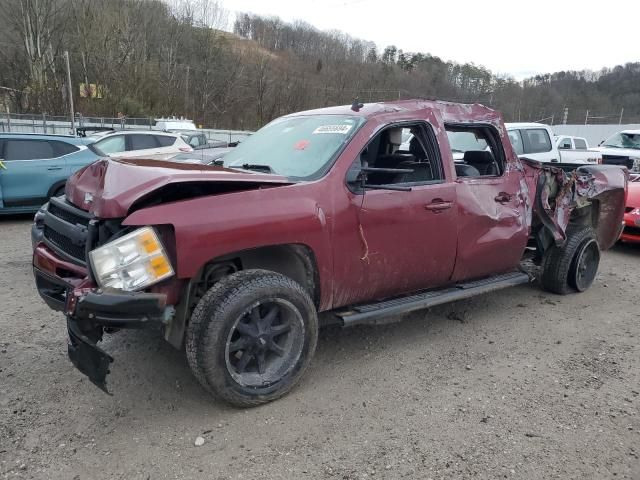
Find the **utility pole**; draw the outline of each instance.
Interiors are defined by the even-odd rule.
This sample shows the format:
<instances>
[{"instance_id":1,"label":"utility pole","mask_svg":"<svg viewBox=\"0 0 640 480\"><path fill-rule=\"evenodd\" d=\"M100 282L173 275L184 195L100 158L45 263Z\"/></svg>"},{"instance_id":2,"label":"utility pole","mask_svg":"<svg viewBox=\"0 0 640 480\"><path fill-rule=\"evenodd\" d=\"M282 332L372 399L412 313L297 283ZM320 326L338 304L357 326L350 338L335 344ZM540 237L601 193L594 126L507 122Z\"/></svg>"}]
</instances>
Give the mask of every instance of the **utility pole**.
<instances>
[{"instance_id":1,"label":"utility pole","mask_svg":"<svg viewBox=\"0 0 640 480\"><path fill-rule=\"evenodd\" d=\"M566 107L564 108L562 124L565 125L567 124L568 114L569 110L568 107Z\"/></svg>"},{"instance_id":2,"label":"utility pole","mask_svg":"<svg viewBox=\"0 0 640 480\"><path fill-rule=\"evenodd\" d=\"M586 112L585 121L585 125L589 124L588 123L589 115L589 111L587 108Z\"/></svg>"},{"instance_id":3,"label":"utility pole","mask_svg":"<svg viewBox=\"0 0 640 480\"><path fill-rule=\"evenodd\" d=\"M73 136L76 136L75 121L74 107L73 100L73 90L71 82L71 76L69 58L69 54L66 49L64 52L64 57L66 66L67 78L67 87L69 104L71 119L71 128Z\"/></svg>"},{"instance_id":4,"label":"utility pole","mask_svg":"<svg viewBox=\"0 0 640 480\"><path fill-rule=\"evenodd\" d=\"M185 114L188 119L189 115L189 80L190 66L186 66L186 72L185 93Z\"/></svg>"},{"instance_id":5,"label":"utility pole","mask_svg":"<svg viewBox=\"0 0 640 480\"><path fill-rule=\"evenodd\" d=\"M619 119L619 125L621 125L624 111L624 109L622 106Z\"/></svg>"}]
</instances>

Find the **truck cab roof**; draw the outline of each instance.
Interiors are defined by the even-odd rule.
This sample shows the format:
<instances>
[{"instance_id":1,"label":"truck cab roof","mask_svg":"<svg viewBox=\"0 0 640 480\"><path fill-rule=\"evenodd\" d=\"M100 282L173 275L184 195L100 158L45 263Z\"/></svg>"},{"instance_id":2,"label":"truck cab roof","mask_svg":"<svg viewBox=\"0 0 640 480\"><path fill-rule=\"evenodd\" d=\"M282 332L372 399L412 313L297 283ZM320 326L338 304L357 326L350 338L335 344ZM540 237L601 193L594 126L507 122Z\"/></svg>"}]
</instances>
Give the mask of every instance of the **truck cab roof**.
<instances>
[{"instance_id":1,"label":"truck cab roof","mask_svg":"<svg viewBox=\"0 0 640 480\"><path fill-rule=\"evenodd\" d=\"M549 126L545 124L541 123L533 122L512 122L510 123L505 123L507 130L522 128L548 128Z\"/></svg>"},{"instance_id":2,"label":"truck cab roof","mask_svg":"<svg viewBox=\"0 0 640 480\"><path fill-rule=\"evenodd\" d=\"M438 111L442 117L445 123L451 123L475 121L483 121L489 123L499 122L501 116L497 111L480 104L463 104L444 101L426 100L399 100L389 102L363 103L357 110L352 106L338 106L309 110L295 113L287 116L330 115L347 115L371 118L386 114L393 114L406 113L429 109Z\"/></svg>"}]
</instances>

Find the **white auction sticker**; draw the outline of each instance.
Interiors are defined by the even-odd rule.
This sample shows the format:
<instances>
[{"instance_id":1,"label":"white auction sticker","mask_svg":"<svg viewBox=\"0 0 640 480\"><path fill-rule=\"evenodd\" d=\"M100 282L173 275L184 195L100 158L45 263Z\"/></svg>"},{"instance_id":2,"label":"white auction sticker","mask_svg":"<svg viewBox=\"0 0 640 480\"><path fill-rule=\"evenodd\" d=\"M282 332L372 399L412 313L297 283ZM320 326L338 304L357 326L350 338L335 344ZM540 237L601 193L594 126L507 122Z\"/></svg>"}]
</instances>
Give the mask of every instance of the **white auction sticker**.
<instances>
[{"instance_id":1,"label":"white auction sticker","mask_svg":"<svg viewBox=\"0 0 640 480\"><path fill-rule=\"evenodd\" d=\"M325 125L316 128L311 134L342 134L344 135L348 133L352 127L352 125Z\"/></svg>"}]
</instances>

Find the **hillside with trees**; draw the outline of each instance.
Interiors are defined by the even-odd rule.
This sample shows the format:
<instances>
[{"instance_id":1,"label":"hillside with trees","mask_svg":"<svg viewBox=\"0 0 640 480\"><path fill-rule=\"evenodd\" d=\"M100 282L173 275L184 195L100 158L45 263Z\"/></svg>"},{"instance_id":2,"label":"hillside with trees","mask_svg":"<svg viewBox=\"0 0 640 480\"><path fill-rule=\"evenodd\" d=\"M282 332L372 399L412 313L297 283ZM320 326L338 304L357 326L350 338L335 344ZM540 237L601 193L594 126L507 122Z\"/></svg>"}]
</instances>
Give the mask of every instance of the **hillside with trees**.
<instances>
[{"instance_id":1,"label":"hillside with trees","mask_svg":"<svg viewBox=\"0 0 640 480\"><path fill-rule=\"evenodd\" d=\"M399 46L388 46L380 52L373 42L353 38L340 31L323 32L304 22L289 23L248 13L237 15L230 25L229 16L216 2L201 0L3 0L0 4L0 103L14 112L66 114L64 51L69 50L76 110L87 116L116 116L119 112L130 117L184 115L213 128L255 129L275 117L294 111L352 102L356 96L364 102L419 97L483 103L503 111L506 120L561 122L567 107L569 123L584 123L588 110L589 122L618 122L621 112L623 122L640 121L640 62L599 71L561 72L533 77L522 82L495 74L478 64L449 62L428 53L403 51Z\"/></svg>"}]
</instances>

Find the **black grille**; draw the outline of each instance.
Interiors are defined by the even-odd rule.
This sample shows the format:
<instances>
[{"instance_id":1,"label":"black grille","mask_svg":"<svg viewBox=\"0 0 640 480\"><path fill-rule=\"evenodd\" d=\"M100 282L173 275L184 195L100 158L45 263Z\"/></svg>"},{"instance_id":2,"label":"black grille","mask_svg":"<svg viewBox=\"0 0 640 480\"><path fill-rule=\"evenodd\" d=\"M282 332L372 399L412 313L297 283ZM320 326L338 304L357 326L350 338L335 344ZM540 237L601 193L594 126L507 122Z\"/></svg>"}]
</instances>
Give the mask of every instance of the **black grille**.
<instances>
[{"instance_id":1,"label":"black grille","mask_svg":"<svg viewBox=\"0 0 640 480\"><path fill-rule=\"evenodd\" d=\"M85 262L85 255L84 246L78 246L73 244L72 241L63 235L49 227L45 225L44 228L44 238L50 242L54 247L77 260L83 263Z\"/></svg>"},{"instance_id":2,"label":"black grille","mask_svg":"<svg viewBox=\"0 0 640 480\"><path fill-rule=\"evenodd\" d=\"M88 226L89 222L89 218L82 215L76 214L71 211L58 207L55 203L51 202L48 208L49 212L55 216L64 220L72 224L78 224Z\"/></svg>"},{"instance_id":3,"label":"black grille","mask_svg":"<svg viewBox=\"0 0 640 480\"><path fill-rule=\"evenodd\" d=\"M64 199L54 197L51 198L43 220L44 226L43 236L46 243L60 255L75 263L86 266L85 250L88 228L93 215L76 207Z\"/></svg>"},{"instance_id":4,"label":"black grille","mask_svg":"<svg viewBox=\"0 0 640 480\"><path fill-rule=\"evenodd\" d=\"M633 160L626 156L610 155L603 155L603 164L613 165L626 166L630 171L633 167Z\"/></svg>"}]
</instances>

